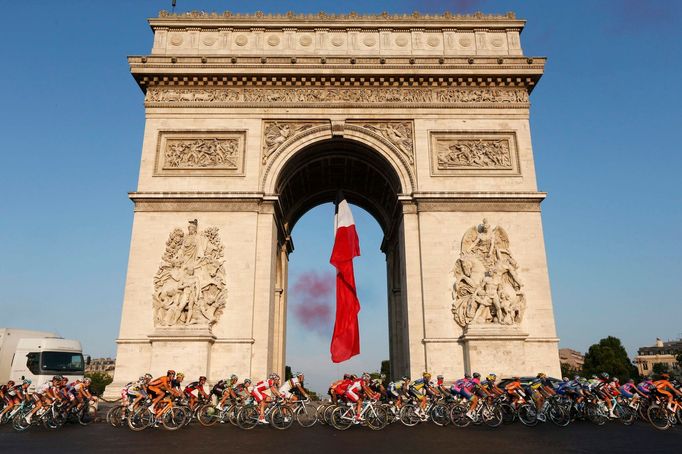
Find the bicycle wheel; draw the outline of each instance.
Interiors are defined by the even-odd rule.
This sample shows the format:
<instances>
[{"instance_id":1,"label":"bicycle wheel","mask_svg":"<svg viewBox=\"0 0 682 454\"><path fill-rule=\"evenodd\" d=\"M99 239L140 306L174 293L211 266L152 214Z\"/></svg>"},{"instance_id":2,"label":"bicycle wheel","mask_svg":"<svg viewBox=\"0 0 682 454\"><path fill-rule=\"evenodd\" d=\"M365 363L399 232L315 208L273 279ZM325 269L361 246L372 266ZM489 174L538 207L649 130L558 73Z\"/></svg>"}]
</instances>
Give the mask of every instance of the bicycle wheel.
<instances>
[{"instance_id":1,"label":"bicycle wheel","mask_svg":"<svg viewBox=\"0 0 682 454\"><path fill-rule=\"evenodd\" d=\"M324 425L327 424L324 418L324 413L327 407L331 405L334 405L330 402L325 402L317 406L316 411L316 418L320 423Z\"/></svg>"},{"instance_id":2,"label":"bicycle wheel","mask_svg":"<svg viewBox=\"0 0 682 454\"><path fill-rule=\"evenodd\" d=\"M570 422L570 417L563 407L555 404L551 404L549 408L549 417L552 422L556 425L562 427L567 426Z\"/></svg>"},{"instance_id":3,"label":"bicycle wheel","mask_svg":"<svg viewBox=\"0 0 682 454\"><path fill-rule=\"evenodd\" d=\"M127 423L129 428L134 431L141 431L152 425L155 416L151 413L147 407L141 407L133 412L129 413L127 419Z\"/></svg>"},{"instance_id":4,"label":"bicycle wheel","mask_svg":"<svg viewBox=\"0 0 682 454\"><path fill-rule=\"evenodd\" d=\"M456 404L451 407L449 415L450 419L454 426L461 428L466 427L470 425L472 421L467 415L467 407L462 404Z\"/></svg>"},{"instance_id":5,"label":"bicycle wheel","mask_svg":"<svg viewBox=\"0 0 682 454\"><path fill-rule=\"evenodd\" d=\"M354 411L351 407L343 406L335 407L331 413L330 421L332 426L336 429L342 431L348 429L353 423L355 415Z\"/></svg>"},{"instance_id":6,"label":"bicycle wheel","mask_svg":"<svg viewBox=\"0 0 682 454\"><path fill-rule=\"evenodd\" d=\"M332 414L335 409L338 408L336 405L330 405L325 409L323 418L325 423L328 425L333 425L332 422Z\"/></svg>"},{"instance_id":7,"label":"bicycle wheel","mask_svg":"<svg viewBox=\"0 0 682 454\"><path fill-rule=\"evenodd\" d=\"M249 406L242 407L237 414L237 424L241 429L248 430L252 429L256 426L258 422L259 414L258 409L253 405L247 405Z\"/></svg>"},{"instance_id":8,"label":"bicycle wheel","mask_svg":"<svg viewBox=\"0 0 682 454\"><path fill-rule=\"evenodd\" d=\"M432 406L430 413L430 417L432 421L435 424L442 427L450 423L450 418L448 408L446 404L439 402Z\"/></svg>"},{"instance_id":9,"label":"bicycle wheel","mask_svg":"<svg viewBox=\"0 0 682 454\"><path fill-rule=\"evenodd\" d=\"M219 421L220 417L220 413L215 406L209 403L202 406L197 410L197 418L201 425L208 427L214 425Z\"/></svg>"},{"instance_id":10,"label":"bicycle wheel","mask_svg":"<svg viewBox=\"0 0 682 454\"><path fill-rule=\"evenodd\" d=\"M12 425L14 430L20 432L27 430L31 424L26 419L28 412L19 411L21 412L16 413L12 419Z\"/></svg>"},{"instance_id":11,"label":"bicycle wheel","mask_svg":"<svg viewBox=\"0 0 682 454\"><path fill-rule=\"evenodd\" d=\"M186 417L185 410L181 407L172 407L164 412L161 422L164 428L171 431L177 430L185 424Z\"/></svg>"},{"instance_id":12,"label":"bicycle wheel","mask_svg":"<svg viewBox=\"0 0 682 454\"><path fill-rule=\"evenodd\" d=\"M234 405L230 406L226 413L227 420L234 426L238 426L238 419L237 421L238 412L240 411L241 407L237 405Z\"/></svg>"},{"instance_id":13,"label":"bicycle wheel","mask_svg":"<svg viewBox=\"0 0 682 454\"><path fill-rule=\"evenodd\" d=\"M290 407L285 405L281 405L274 408L270 414L269 419L272 427L281 430L288 429L293 424L294 416L293 412Z\"/></svg>"},{"instance_id":14,"label":"bicycle wheel","mask_svg":"<svg viewBox=\"0 0 682 454\"><path fill-rule=\"evenodd\" d=\"M78 412L78 421L81 426L86 426L95 421L96 413L94 409L88 406L84 406L84 408Z\"/></svg>"},{"instance_id":15,"label":"bicycle wheel","mask_svg":"<svg viewBox=\"0 0 682 454\"><path fill-rule=\"evenodd\" d=\"M312 403L304 402L298 408L296 412L296 420L300 426L307 428L313 426L317 421L317 412L315 407Z\"/></svg>"},{"instance_id":16,"label":"bicycle wheel","mask_svg":"<svg viewBox=\"0 0 682 454\"><path fill-rule=\"evenodd\" d=\"M422 420L417 413L417 409L414 405L410 404L405 404L401 409L399 415L401 422L406 426L411 427L416 425Z\"/></svg>"},{"instance_id":17,"label":"bicycle wheel","mask_svg":"<svg viewBox=\"0 0 682 454\"><path fill-rule=\"evenodd\" d=\"M124 423L124 417L123 417L126 406L124 405L119 405L112 408L107 412L106 417L106 422L110 424L111 426L116 427L122 427Z\"/></svg>"},{"instance_id":18,"label":"bicycle wheel","mask_svg":"<svg viewBox=\"0 0 682 454\"><path fill-rule=\"evenodd\" d=\"M388 417L386 413L386 409L382 406L378 404L373 404L371 408L366 412L365 417L368 427L373 430L380 430L384 428L388 423Z\"/></svg>"},{"instance_id":19,"label":"bicycle wheel","mask_svg":"<svg viewBox=\"0 0 682 454\"><path fill-rule=\"evenodd\" d=\"M620 404L616 409L619 420L625 425L632 425L636 417L635 410L630 407L626 405Z\"/></svg>"},{"instance_id":20,"label":"bicycle wheel","mask_svg":"<svg viewBox=\"0 0 682 454\"><path fill-rule=\"evenodd\" d=\"M537 416L537 410L535 406L527 403L520 406L518 410L518 416L520 421L525 425L531 427L537 425L538 421Z\"/></svg>"},{"instance_id":21,"label":"bicycle wheel","mask_svg":"<svg viewBox=\"0 0 682 454\"><path fill-rule=\"evenodd\" d=\"M650 405L650 402L648 398L642 398L639 403L638 407L637 412L640 418L644 421L649 422L647 412Z\"/></svg>"},{"instance_id":22,"label":"bicycle wheel","mask_svg":"<svg viewBox=\"0 0 682 454\"><path fill-rule=\"evenodd\" d=\"M495 428L502 424L503 416L500 407L495 405L485 404L483 408L482 407L481 417L483 421L487 426Z\"/></svg>"},{"instance_id":23,"label":"bicycle wheel","mask_svg":"<svg viewBox=\"0 0 682 454\"><path fill-rule=\"evenodd\" d=\"M586 408L587 418L593 423L597 425L602 425L606 423L607 417L597 404L588 404Z\"/></svg>"},{"instance_id":24,"label":"bicycle wheel","mask_svg":"<svg viewBox=\"0 0 682 454\"><path fill-rule=\"evenodd\" d=\"M647 415L650 422L656 429L661 430L667 430L670 426L670 421L666 409L658 404L650 405L647 411Z\"/></svg>"},{"instance_id":25,"label":"bicycle wheel","mask_svg":"<svg viewBox=\"0 0 682 454\"><path fill-rule=\"evenodd\" d=\"M508 403L504 402L500 406L502 413L503 419L503 423L507 424L511 424L516 420L517 416L516 411L512 405Z\"/></svg>"}]
</instances>

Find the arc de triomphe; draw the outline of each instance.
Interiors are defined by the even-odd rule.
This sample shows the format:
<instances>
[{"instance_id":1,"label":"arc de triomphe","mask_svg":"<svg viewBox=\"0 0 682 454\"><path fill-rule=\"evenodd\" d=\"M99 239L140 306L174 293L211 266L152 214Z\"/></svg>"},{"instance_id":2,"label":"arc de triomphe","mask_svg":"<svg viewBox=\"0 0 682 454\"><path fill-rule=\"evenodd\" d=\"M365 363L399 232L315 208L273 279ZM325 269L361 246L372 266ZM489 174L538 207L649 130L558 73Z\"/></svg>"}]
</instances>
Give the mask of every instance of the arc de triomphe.
<instances>
[{"instance_id":1,"label":"arc de triomphe","mask_svg":"<svg viewBox=\"0 0 682 454\"><path fill-rule=\"evenodd\" d=\"M545 194L537 190L529 123L529 95L543 73L545 58L523 56L519 37L525 22L511 15L287 15L163 12L149 21L155 36L151 55L129 57L132 74L145 95L146 122L137 192L130 193L135 213L118 348L114 387L149 371L158 376L170 367L214 380L235 373L256 378L284 369L288 255L295 250L290 234L297 220L312 207L333 200L338 189L376 218L385 233L382 246L387 266L391 374L418 374L425 370L455 378L473 370L502 374L560 373L540 209Z\"/></svg>"}]
</instances>

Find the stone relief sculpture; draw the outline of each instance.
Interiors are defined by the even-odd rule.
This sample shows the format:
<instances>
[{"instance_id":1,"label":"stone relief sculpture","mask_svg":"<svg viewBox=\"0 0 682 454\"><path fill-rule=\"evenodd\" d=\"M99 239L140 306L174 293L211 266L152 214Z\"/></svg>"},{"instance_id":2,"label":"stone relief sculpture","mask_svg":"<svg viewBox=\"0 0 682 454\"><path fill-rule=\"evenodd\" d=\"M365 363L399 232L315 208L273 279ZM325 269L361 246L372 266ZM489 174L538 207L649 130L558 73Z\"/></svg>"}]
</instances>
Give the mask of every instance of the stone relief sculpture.
<instances>
[{"instance_id":1,"label":"stone relief sculpture","mask_svg":"<svg viewBox=\"0 0 682 454\"><path fill-rule=\"evenodd\" d=\"M287 140L299 133L315 126L315 123L306 123L283 121L268 121L264 123L264 131L262 163L265 164L270 156L276 152Z\"/></svg>"},{"instance_id":2,"label":"stone relief sculpture","mask_svg":"<svg viewBox=\"0 0 682 454\"><path fill-rule=\"evenodd\" d=\"M521 281L517 272L518 265L512 256L509 239L505 230L499 226L492 228L485 218L482 223L467 230L462 239L460 258L456 261L454 269L455 281L453 288L453 302L452 311L456 322L462 327L485 324L517 325L522 321L526 304Z\"/></svg>"},{"instance_id":3,"label":"stone relief sculpture","mask_svg":"<svg viewBox=\"0 0 682 454\"><path fill-rule=\"evenodd\" d=\"M405 155L410 163L413 163L413 145L412 122L408 121L395 122L389 121L382 121L378 122L363 122L361 126L385 138L398 149L401 153Z\"/></svg>"},{"instance_id":4,"label":"stone relief sculpture","mask_svg":"<svg viewBox=\"0 0 682 454\"><path fill-rule=\"evenodd\" d=\"M172 231L166 243L166 247L161 264L154 278L154 289L153 302L155 327L211 326L217 322L225 306L226 293L223 248L217 227L209 227L202 231L198 230L198 220L189 221L186 235L180 227Z\"/></svg>"},{"instance_id":5,"label":"stone relief sculpture","mask_svg":"<svg viewBox=\"0 0 682 454\"><path fill-rule=\"evenodd\" d=\"M529 102L528 94L525 88L484 88L480 89L462 88L449 88L437 89L417 87L406 88L392 87L330 87L244 88L218 88L186 89L166 87L151 87L147 90L145 102L155 104L211 103L261 104L284 103L288 104L307 103L340 104L373 104L380 103L441 104L445 105L485 103L502 104L524 104Z\"/></svg>"},{"instance_id":6,"label":"stone relief sculpture","mask_svg":"<svg viewBox=\"0 0 682 454\"><path fill-rule=\"evenodd\" d=\"M240 144L238 139L225 139L211 138L209 139L168 139L164 153L164 167L169 168L207 168L238 169L240 156Z\"/></svg>"},{"instance_id":7,"label":"stone relief sculpture","mask_svg":"<svg viewBox=\"0 0 682 454\"><path fill-rule=\"evenodd\" d=\"M512 168L512 156L508 139L493 140L483 139L459 139L455 138L451 139L440 138L437 142L437 167L442 170L453 169L479 168L500 169L505 169Z\"/></svg>"}]
</instances>

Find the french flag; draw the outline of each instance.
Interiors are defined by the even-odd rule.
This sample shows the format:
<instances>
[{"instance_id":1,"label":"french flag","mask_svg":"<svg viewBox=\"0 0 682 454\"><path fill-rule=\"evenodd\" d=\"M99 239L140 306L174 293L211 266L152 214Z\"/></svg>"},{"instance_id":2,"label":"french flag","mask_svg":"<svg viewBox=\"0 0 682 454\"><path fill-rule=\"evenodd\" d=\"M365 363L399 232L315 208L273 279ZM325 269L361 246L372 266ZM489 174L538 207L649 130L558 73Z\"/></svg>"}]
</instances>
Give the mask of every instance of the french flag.
<instances>
[{"instance_id":1,"label":"french flag","mask_svg":"<svg viewBox=\"0 0 682 454\"><path fill-rule=\"evenodd\" d=\"M336 314L334 330L330 348L332 361L338 363L347 360L360 353L358 314L360 305L357 295L353 266L353 258L360 255L359 241L350 207L343 194L339 192L336 202L335 211L335 241L330 262L337 270L336 285Z\"/></svg>"}]
</instances>

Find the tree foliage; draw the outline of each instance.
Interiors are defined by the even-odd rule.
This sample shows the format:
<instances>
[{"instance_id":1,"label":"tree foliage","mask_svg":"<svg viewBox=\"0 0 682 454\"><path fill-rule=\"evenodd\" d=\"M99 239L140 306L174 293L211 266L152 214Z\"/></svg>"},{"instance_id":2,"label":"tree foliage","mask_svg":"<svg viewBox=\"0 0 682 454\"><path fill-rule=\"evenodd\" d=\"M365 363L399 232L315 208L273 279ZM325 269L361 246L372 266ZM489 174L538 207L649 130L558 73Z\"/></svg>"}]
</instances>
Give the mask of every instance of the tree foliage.
<instances>
[{"instance_id":1,"label":"tree foliage","mask_svg":"<svg viewBox=\"0 0 682 454\"><path fill-rule=\"evenodd\" d=\"M589 375L598 374L605 372L617 377L622 381L632 378L638 378L638 373L636 368L631 362L619 338L609 336L600 340L598 344L593 344L589 349L585 357L585 362L583 366L584 374Z\"/></svg>"},{"instance_id":2,"label":"tree foliage","mask_svg":"<svg viewBox=\"0 0 682 454\"><path fill-rule=\"evenodd\" d=\"M286 365L285 368L285 375L284 379L285 381L291 379L292 377L292 371L290 366Z\"/></svg>"},{"instance_id":3,"label":"tree foliage","mask_svg":"<svg viewBox=\"0 0 682 454\"><path fill-rule=\"evenodd\" d=\"M667 363L654 363L652 368L652 372L655 374L659 375L664 373L668 373L670 372L669 367Z\"/></svg>"},{"instance_id":4,"label":"tree foliage","mask_svg":"<svg viewBox=\"0 0 682 454\"><path fill-rule=\"evenodd\" d=\"M105 372L89 372L85 373L85 377L91 378L90 390L93 395L101 396L103 393L107 385L108 385L113 381L113 377Z\"/></svg>"},{"instance_id":5,"label":"tree foliage","mask_svg":"<svg viewBox=\"0 0 682 454\"><path fill-rule=\"evenodd\" d=\"M565 363L561 363L560 365L562 377L567 377L571 378L576 375L580 375L581 371L570 366L569 364Z\"/></svg>"}]
</instances>

